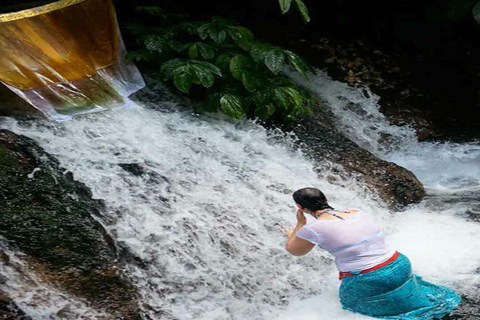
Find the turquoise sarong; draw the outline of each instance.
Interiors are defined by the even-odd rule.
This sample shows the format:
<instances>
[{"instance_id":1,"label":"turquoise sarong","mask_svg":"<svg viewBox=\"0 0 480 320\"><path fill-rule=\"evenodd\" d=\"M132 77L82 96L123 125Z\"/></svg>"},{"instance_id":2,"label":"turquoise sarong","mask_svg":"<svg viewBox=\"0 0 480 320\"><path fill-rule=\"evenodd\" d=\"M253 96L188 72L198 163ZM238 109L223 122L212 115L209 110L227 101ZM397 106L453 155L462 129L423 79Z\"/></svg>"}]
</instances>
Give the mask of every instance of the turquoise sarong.
<instances>
[{"instance_id":1,"label":"turquoise sarong","mask_svg":"<svg viewBox=\"0 0 480 320\"><path fill-rule=\"evenodd\" d=\"M462 298L451 289L424 281L421 277L412 274L411 264L408 258L401 253L397 259L385 266L368 273L345 277L340 287L340 298L343 308L354 312L381 319L416 320L428 320L442 317L448 314L459 305Z\"/></svg>"}]
</instances>

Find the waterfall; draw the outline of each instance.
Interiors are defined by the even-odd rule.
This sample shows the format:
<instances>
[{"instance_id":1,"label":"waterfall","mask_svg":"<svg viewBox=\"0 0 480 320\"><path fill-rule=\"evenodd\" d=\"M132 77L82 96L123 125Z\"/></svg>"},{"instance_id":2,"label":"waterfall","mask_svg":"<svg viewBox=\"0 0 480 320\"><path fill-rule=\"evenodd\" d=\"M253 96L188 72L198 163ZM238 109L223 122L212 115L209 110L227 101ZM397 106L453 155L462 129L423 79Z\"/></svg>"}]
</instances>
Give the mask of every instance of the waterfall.
<instances>
[{"instance_id":1,"label":"waterfall","mask_svg":"<svg viewBox=\"0 0 480 320\"><path fill-rule=\"evenodd\" d=\"M9 119L1 123L2 127L33 138L78 179L90 187L95 198L105 200L107 207L104 223L117 242L129 249L145 265L129 264L126 270L140 290L144 307L152 319L303 319L360 319L365 318L342 310L337 296L339 283L331 256L318 249L303 257L293 257L284 250L286 236L281 229L295 224L295 208L291 195L298 187L316 186L327 194L333 206L339 208L359 208L370 213L383 225L392 245L411 259L415 272L436 283L450 286L464 295L475 297L480 278L476 271L480 263L479 225L471 218L477 200L451 202L449 198L467 191L478 195L478 164L480 149L477 144L426 144L417 142L410 127L394 127L379 113L374 94L368 98L360 89L352 89L319 73L306 84L318 92L336 115L339 128L358 143L385 159L396 162L414 171L426 185L429 195L425 201L403 212L393 214L352 180L342 186L319 179L316 172L330 168L316 167L298 151L292 148L294 137L276 130L267 130L252 121L236 123L218 116L197 115L179 106L172 110L171 103L158 103L156 111L132 102L132 108L82 116L71 122L55 123L46 121L20 122ZM38 318L52 310L52 305L38 303L35 310L25 309ZM391 136L390 146L381 143L383 132ZM17 299L19 307L28 305L28 299ZM140 170L134 174L126 170L127 164ZM451 166L449 170L438 170L445 166Z\"/></svg>"}]
</instances>

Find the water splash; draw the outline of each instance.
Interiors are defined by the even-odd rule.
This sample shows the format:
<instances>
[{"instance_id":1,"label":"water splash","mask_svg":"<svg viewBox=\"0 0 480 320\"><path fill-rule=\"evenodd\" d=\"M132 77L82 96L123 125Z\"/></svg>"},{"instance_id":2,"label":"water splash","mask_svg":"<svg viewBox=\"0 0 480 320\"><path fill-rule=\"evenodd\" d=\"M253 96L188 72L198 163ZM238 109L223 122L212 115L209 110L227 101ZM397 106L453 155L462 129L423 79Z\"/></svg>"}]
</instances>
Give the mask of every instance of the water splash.
<instances>
[{"instance_id":1,"label":"water splash","mask_svg":"<svg viewBox=\"0 0 480 320\"><path fill-rule=\"evenodd\" d=\"M169 103L167 112L154 111L138 106L131 109L81 117L70 123L51 123L40 121L28 123L6 122L3 127L33 138L60 160L61 164L92 189L94 197L106 200L108 228L117 240L144 263L127 265L128 271L139 287L152 319L286 319L294 316L300 319L363 319L341 309L337 296L339 283L332 260L326 253L319 250L300 258L290 256L284 248L286 238L280 228L294 225L295 217L291 194L297 187L317 186L328 194L334 206L340 208L357 207L369 212L383 224L392 244L411 258L416 272L437 283L450 285L465 294L473 294L480 279L475 271L480 261L480 244L476 240L480 225L464 220L454 208L441 209L426 202L401 214L391 215L383 204L377 202L352 180L343 187L318 178L316 173L324 168L316 168L297 151L291 149L291 136L270 132L252 122L236 124L223 119L196 115L183 110L172 111Z\"/></svg>"},{"instance_id":2,"label":"water splash","mask_svg":"<svg viewBox=\"0 0 480 320\"><path fill-rule=\"evenodd\" d=\"M1 291L7 293L10 298L13 299L19 308L34 319L45 320L69 319L74 320L79 319L106 319L107 315L89 308L88 303L63 292L47 284L36 276L25 262L22 254L16 253L9 250L3 245L3 240L0 238L0 251L8 257L8 262L0 258L0 271Z\"/></svg>"},{"instance_id":3,"label":"water splash","mask_svg":"<svg viewBox=\"0 0 480 320\"><path fill-rule=\"evenodd\" d=\"M335 122L339 130L358 144L381 158L396 163L413 171L425 185L430 196L460 194L469 200L473 200L469 193L475 194L478 200L480 196L480 140L469 143L457 143L419 142L414 129L408 125L398 126L390 124L387 118L380 112L379 97L374 94L367 88L353 88L344 83L333 81L324 72L318 71L316 75L312 75L308 81L299 75L289 71L290 76L303 86L307 87L318 94L332 112L337 121Z\"/></svg>"}]
</instances>

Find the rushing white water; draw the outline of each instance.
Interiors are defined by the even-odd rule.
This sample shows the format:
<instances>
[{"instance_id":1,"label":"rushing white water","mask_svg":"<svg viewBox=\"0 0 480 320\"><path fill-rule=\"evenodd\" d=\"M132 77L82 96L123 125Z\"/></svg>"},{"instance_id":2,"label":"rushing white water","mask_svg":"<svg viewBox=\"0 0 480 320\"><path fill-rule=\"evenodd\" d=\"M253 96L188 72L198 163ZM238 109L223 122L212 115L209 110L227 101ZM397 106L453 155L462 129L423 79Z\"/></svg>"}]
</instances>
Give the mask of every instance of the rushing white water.
<instances>
[{"instance_id":1,"label":"rushing white water","mask_svg":"<svg viewBox=\"0 0 480 320\"><path fill-rule=\"evenodd\" d=\"M466 206L480 215L480 141L460 144L458 143L418 142L414 129L408 126L399 126L391 125L386 118L379 110L379 97L373 94L370 90L353 88L343 83L333 81L322 72L318 72L307 81L293 73L289 74L301 84L317 93L325 102L336 117L338 129L358 144L383 159L394 162L413 171L424 184L427 189L429 196L442 197L450 203L455 198L460 201L462 197L467 201Z\"/></svg>"},{"instance_id":2,"label":"rushing white water","mask_svg":"<svg viewBox=\"0 0 480 320\"><path fill-rule=\"evenodd\" d=\"M14 300L19 308L36 320L41 319L57 320L58 319L104 319L107 315L91 309L88 306L88 302L72 297L47 284L36 276L22 258L22 254L10 251L0 241L0 248L9 258L8 264L3 259L0 263L0 274L1 292L7 293L10 298Z\"/></svg>"},{"instance_id":3,"label":"rushing white water","mask_svg":"<svg viewBox=\"0 0 480 320\"><path fill-rule=\"evenodd\" d=\"M384 205L373 200L374 195L365 194L362 187L350 181L343 187L318 178L314 166L299 153L290 148L292 137L275 131L270 132L251 122L235 124L223 119L193 115L187 111L161 112L138 107L100 114L82 116L72 122L63 123L6 121L1 126L35 139L79 180L87 184L96 198L105 199L108 210L105 221L111 233L145 263L145 267L130 264L127 269L141 291L146 309L153 319L352 319L367 318L342 310L337 298L339 282L332 261L326 253L316 250L305 257L292 257L284 250L285 236L281 227L293 227L295 220L295 211L291 195L295 189L306 186L316 186L326 192L334 206L340 208L357 207L369 212L383 224L392 244L411 259L416 272L437 283L451 286L463 294L474 295L480 279L475 270L480 263L480 244L476 241L480 226L462 216L472 203L450 206L435 197L443 206L429 200L402 213L391 214ZM451 165L451 172L457 172L455 179L472 180L469 164L478 162L478 147L467 145L455 146L471 156L468 161L444 158L445 164L424 158L424 147L412 139L399 139L393 149L382 146L377 135L368 132L368 119L355 119L355 114L345 114L336 111L341 126L348 126L350 119L363 125L362 134L354 131L361 127L353 125L346 132L382 157L394 159L413 170L423 170L420 178L428 182L427 189L444 188L454 193L445 180L452 181L434 166ZM311 84L329 103L335 113L335 101L346 101L358 92L321 75L311 79ZM395 138L397 130L411 136L407 128L397 128L376 119L374 132L385 130ZM118 165L127 163L139 165L144 171L142 175L135 176ZM374 111L373 101L358 95L358 105ZM443 155L446 146L431 144L431 153Z\"/></svg>"}]
</instances>

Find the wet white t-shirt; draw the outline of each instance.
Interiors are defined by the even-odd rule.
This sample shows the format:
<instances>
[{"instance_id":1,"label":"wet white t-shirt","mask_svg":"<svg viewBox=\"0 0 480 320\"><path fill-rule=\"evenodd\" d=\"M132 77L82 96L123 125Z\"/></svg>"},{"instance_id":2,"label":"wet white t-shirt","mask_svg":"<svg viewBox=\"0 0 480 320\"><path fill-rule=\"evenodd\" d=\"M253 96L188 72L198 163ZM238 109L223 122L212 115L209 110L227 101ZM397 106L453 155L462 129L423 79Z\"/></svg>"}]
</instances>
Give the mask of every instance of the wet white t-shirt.
<instances>
[{"instance_id":1,"label":"wet white t-shirt","mask_svg":"<svg viewBox=\"0 0 480 320\"><path fill-rule=\"evenodd\" d=\"M335 257L335 262L339 271L347 272L350 271L359 271L371 268L386 261L394 255L396 251L387 244L385 237L376 223L366 213L360 212L343 219L321 220L316 220L309 223L300 229L297 236L315 244L327 251Z\"/></svg>"}]
</instances>

